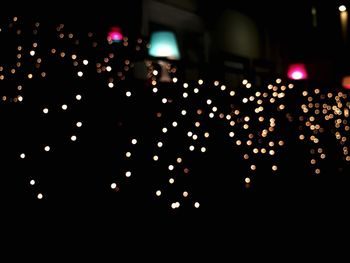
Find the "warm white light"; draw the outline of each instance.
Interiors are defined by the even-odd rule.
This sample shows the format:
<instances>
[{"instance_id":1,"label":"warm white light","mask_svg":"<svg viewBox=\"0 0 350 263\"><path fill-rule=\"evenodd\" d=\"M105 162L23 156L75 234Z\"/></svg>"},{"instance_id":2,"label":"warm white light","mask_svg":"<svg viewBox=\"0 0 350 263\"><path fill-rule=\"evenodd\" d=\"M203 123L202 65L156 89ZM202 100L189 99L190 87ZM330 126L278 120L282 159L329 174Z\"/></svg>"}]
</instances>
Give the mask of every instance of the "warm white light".
<instances>
[{"instance_id":1,"label":"warm white light","mask_svg":"<svg viewBox=\"0 0 350 263\"><path fill-rule=\"evenodd\" d=\"M215 105L212 109L213 112L216 112L217 111L217 107Z\"/></svg>"},{"instance_id":2,"label":"warm white light","mask_svg":"<svg viewBox=\"0 0 350 263\"><path fill-rule=\"evenodd\" d=\"M158 161L159 157L156 155L154 155L153 158L154 161Z\"/></svg>"},{"instance_id":3,"label":"warm white light","mask_svg":"<svg viewBox=\"0 0 350 263\"><path fill-rule=\"evenodd\" d=\"M108 86L109 88L113 88L114 87L114 83L110 82L109 81Z\"/></svg>"},{"instance_id":4,"label":"warm white light","mask_svg":"<svg viewBox=\"0 0 350 263\"><path fill-rule=\"evenodd\" d=\"M188 97L188 93L186 92L183 93L183 98L187 98Z\"/></svg>"},{"instance_id":5,"label":"warm white light","mask_svg":"<svg viewBox=\"0 0 350 263\"><path fill-rule=\"evenodd\" d=\"M64 110L67 110L68 106L65 104L64 104L60 107Z\"/></svg>"},{"instance_id":6,"label":"warm white light","mask_svg":"<svg viewBox=\"0 0 350 263\"><path fill-rule=\"evenodd\" d=\"M131 176L131 172L129 171L128 170L125 174L126 177L130 177Z\"/></svg>"},{"instance_id":7,"label":"warm white light","mask_svg":"<svg viewBox=\"0 0 350 263\"><path fill-rule=\"evenodd\" d=\"M185 116L187 112L185 111L187 110L182 110L181 113L184 117Z\"/></svg>"},{"instance_id":8,"label":"warm white light","mask_svg":"<svg viewBox=\"0 0 350 263\"><path fill-rule=\"evenodd\" d=\"M210 118L213 118L214 117L214 113L211 112L209 115Z\"/></svg>"},{"instance_id":9,"label":"warm white light","mask_svg":"<svg viewBox=\"0 0 350 263\"><path fill-rule=\"evenodd\" d=\"M345 5L341 5L340 7L339 5L339 11L341 12L345 12L347 9Z\"/></svg>"},{"instance_id":10,"label":"warm white light","mask_svg":"<svg viewBox=\"0 0 350 263\"><path fill-rule=\"evenodd\" d=\"M71 135L71 140L74 141L78 140L77 139L77 138L74 134L72 137Z\"/></svg>"},{"instance_id":11,"label":"warm white light","mask_svg":"<svg viewBox=\"0 0 350 263\"><path fill-rule=\"evenodd\" d=\"M208 106L209 105L213 102L209 99L207 101Z\"/></svg>"},{"instance_id":12,"label":"warm white light","mask_svg":"<svg viewBox=\"0 0 350 263\"><path fill-rule=\"evenodd\" d=\"M194 90L194 93L198 93L199 91L198 87L197 89L196 87Z\"/></svg>"},{"instance_id":13,"label":"warm white light","mask_svg":"<svg viewBox=\"0 0 350 263\"><path fill-rule=\"evenodd\" d=\"M37 197L40 201L43 197L43 196L40 192L37 196Z\"/></svg>"},{"instance_id":14,"label":"warm white light","mask_svg":"<svg viewBox=\"0 0 350 263\"><path fill-rule=\"evenodd\" d=\"M156 193L157 196L161 196L161 191L159 190L157 190Z\"/></svg>"},{"instance_id":15,"label":"warm white light","mask_svg":"<svg viewBox=\"0 0 350 263\"><path fill-rule=\"evenodd\" d=\"M172 80L175 84L178 80L175 76Z\"/></svg>"},{"instance_id":16,"label":"warm white light","mask_svg":"<svg viewBox=\"0 0 350 263\"><path fill-rule=\"evenodd\" d=\"M169 181L170 184L173 184L174 183L174 179L172 178L170 178Z\"/></svg>"},{"instance_id":17,"label":"warm white light","mask_svg":"<svg viewBox=\"0 0 350 263\"><path fill-rule=\"evenodd\" d=\"M189 148L190 151L193 151L195 148L192 144Z\"/></svg>"},{"instance_id":18,"label":"warm white light","mask_svg":"<svg viewBox=\"0 0 350 263\"><path fill-rule=\"evenodd\" d=\"M50 151L50 146L45 146L44 149L46 152Z\"/></svg>"},{"instance_id":19,"label":"warm white light","mask_svg":"<svg viewBox=\"0 0 350 263\"><path fill-rule=\"evenodd\" d=\"M272 168L273 171L277 171L278 167L275 165L273 165Z\"/></svg>"},{"instance_id":20,"label":"warm white light","mask_svg":"<svg viewBox=\"0 0 350 263\"><path fill-rule=\"evenodd\" d=\"M235 91L230 91L230 96L234 96L235 95Z\"/></svg>"},{"instance_id":21,"label":"warm white light","mask_svg":"<svg viewBox=\"0 0 350 263\"><path fill-rule=\"evenodd\" d=\"M82 98L82 97L79 93L77 96L76 94L76 99L79 100L83 99Z\"/></svg>"},{"instance_id":22,"label":"warm white light","mask_svg":"<svg viewBox=\"0 0 350 263\"><path fill-rule=\"evenodd\" d=\"M30 53L31 56L34 56L35 55L35 51L33 50L31 50Z\"/></svg>"},{"instance_id":23,"label":"warm white light","mask_svg":"<svg viewBox=\"0 0 350 263\"><path fill-rule=\"evenodd\" d=\"M44 108L43 111L44 114L47 114L49 112L48 108Z\"/></svg>"},{"instance_id":24,"label":"warm white light","mask_svg":"<svg viewBox=\"0 0 350 263\"><path fill-rule=\"evenodd\" d=\"M195 134L192 136L193 140L197 140L198 138L199 137Z\"/></svg>"},{"instance_id":25,"label":"warm white light","mask_svg":"<svg viewBox=\"0 0 350 263\"><path fill-rule=\"evenodd\" d=\"M80 71L76 74L80 77L84 76L83 75L83 72L81 71Z\"/></svg>"},{"instance_id":26,"label":"warm white light","mask_svg":"<svg viewBox=\"0 0 350 263\"><path fill-rule=\"evenodd\" d=\"M194 205L195 208L199 208L200 206L199 202L195 202Z\"/></svg>"},{"instance_id":27,"label":"warm white light","mask_svg":"<svg viewBox=\"0 0 350 263\"><path fill-rule=\"evenodd\" d=\"M24 159L25 158L25 154L23 153L21 153L20 156L21 159Z\"/></svg>"},{"instance_id":28,"label":"warm white light","mask_svg":"<svg viewBox=\"0 0 350 263\"><path fill-rule=\"evenodd\" d=\"M111 66L107 66L106 69L109 73L112 69Z\"/></svg>"},{"instance_id":29,"label":"warm white light","mask_svg":"<svg viewBox=\"0 0 350 263\"><path fill-rule=\"evenodd\" d=\"M203 80L201 79L199 79L198 82L199 85L202 85L203 84Z\"/></svg>"},{"instance_id":30,"label":"warm white light","mask_svg":"<svg viewBox=\"0 0 350 263\"><path fill-rule=\"evenodd\" d=\"M117 185L116 183L112 183L111 185L111 189L116 189Z\"/></svg>"},{"instance_id":31,"label":"warm white light","mask_svg":"<svg viewBox=\"0 0 350 263\"><path fill-rule=\"evenodd\" d=\"M77 122L76 125L78 127L82 127L82 122Z\"/></svg>"},{"instance_id":32,"label":"warm white light","mask_svg":"<svg viewBox=\"0 0 350 263\"><path fill-rule=\"evenodd\" d=\"M249 184L251 181L252 180L248 177L245 178L245 183Z\"/></svg>"},{"instance_id":33,"label":"warm white light","mask_svg":"<svg viewBox=\"0 0 350 263\"><path fill-rule=\"evenodd\" d=\"M126 94L127 97L130 97L131 96L131 92L129 91L127 91Z\"/></svg>"},{"instance_id":34,"label":"warm white light","mask_svg":"<svg viewBox=\"0 0 350 263\"><path fill-rule=\"evenodd\" d=\"M163 145L163 143L162 142L158 142L157 145L160 149Z\"/></svg>"},{"instance_id":35,"label":"warm white light","mask_svg":"<svg viewBox=\"0 0 350 263\"><path fill-rule=\"evenodd\" d=\"M159 90L155 87L152 89L153 93L157 93L158 91Z\"/></svg>"},{"instance_id":36,"label":"warm white light","mask_svg":"<svg viewBox=\"0 0 350 263\"><path fill-rule=\"evenodd\" d=\"M188 137L192 137L193 135L193 134L190 130L187 134Z\"/></svg>"},{"instance_id":37,"label":"warm white light","mask_svg":"<svg viewBox=\"0 0 350 263\"><path fill-rule=\"evenodd\" d=\"M234 137L235 133L234 132L230 132L229 135L230 137Z\"/></svg>"},{"instance_id":38,"label":"warm white light","mask_svg":"<svg viewBox=\"0 0 350 263\"><path fill-rule=\"evenodd\" d=\"M33 180L30 180L30 185L33 185L31 186L35 185L35 180L31 179Z\"/></svg>"},{"instance_id":39,"label":"warm white light","mask_svg":"<svg viewBox=\"0 0 350 263\"><path fill-rule=\"evenodd\" d=\"M183 197L187 197L188 196L188 192L186 191L183 192Z\"/></svg>"},{"instance_id":40,"label":"warm white light","mask_svg":"<svg viewBox=\"0 0 350 263\"><path fill-rule=\"evenodd\" d=\"M162 101L163 104L167 103L167 99L165 98L163 98Z\"/></svg>"},{"instance_id":41,"label":"warm white light","mask_svg":"<svg viewBox=\"0 0 350 263\"><path fill-rule=\"evenodd\" d=\"M168 168L170 171L174 170L174 166L173 165L169 165Z\"/></svg>"},{"instance_id":42,"label":"warm white light","mask_svg":"<svg viewBox=\"0 0 350 263\"><path fill-rule=\"evenodd\" d=\"M88 63L88 60L84 59L86 60L83 60L83 64L86 65L88 65L89 61Z\"/></svg>"},{"instance_id":43,"label":"warm white light","mask_svg":"<svg viewBox=\"0 0 350 263\"><path fill-rule=\"evenodd\" d=\"M132 139L131 143L134 145L137 144L137 140L136 139Z\"/></svg>"},{"instance_id":44,"label":"warm white light","mask_svg":"<svg viewBox=\"0 0 350 263\"><path fill-rule=\"evenodd\" d=\"M23 101L23 97L19 95L17 98L19 102L22 102Z\"/></svg>"},{"instance_id":45,"label":"warm white light","mask_svg":"<svg viewBox=\"0 0 350 263\"><path fill-rule=\"evenodd\" d=\"M178 123L177 125L177 122L174 121L172 124L173 127L177 127Z\"/></svg>"},{"instance_id":46,"label":"warm white light","mask_svg":"<svg viewBox=\"0 0 350 263\"><path fill-rule=\"evenodd\" d=\"M201 150L202 153L206 152L206 148L204 147L202 147Z\"/></svg>"},{"instance_id":47,"label":"warm white light","mask_svg":"<svg viewBox=\"0 0 350 263\"><path fill-rule=\"evenodd\" d=\"M167 128L165 126L163 129L162 127L162 132L165 133L167 132Z\"/></svg>"},{"instance_id":48,"label":"warm white light","mask_svg":"<svg viewBox=\"0 0 350 263\"><path fill-rule=\"evenodd\" d=\"M126 152L126 156L127 158L131 157L131 152Z\"/></svg>"}]
</instances>

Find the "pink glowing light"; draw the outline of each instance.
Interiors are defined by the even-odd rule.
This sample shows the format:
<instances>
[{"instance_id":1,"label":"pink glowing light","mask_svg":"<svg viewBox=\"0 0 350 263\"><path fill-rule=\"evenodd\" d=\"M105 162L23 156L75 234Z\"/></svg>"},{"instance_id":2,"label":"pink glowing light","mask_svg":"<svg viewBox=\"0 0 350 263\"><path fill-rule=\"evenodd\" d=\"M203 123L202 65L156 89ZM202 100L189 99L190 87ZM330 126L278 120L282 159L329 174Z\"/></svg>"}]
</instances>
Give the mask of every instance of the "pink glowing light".
<instances>
[{"instance_id":1,"label":"pink glowing light","mask_svg":"<svg viewBox=\"0 0 350 263\"><path fill-rule=\"evenodd\" d=\"M343 88L348 89L350 89L350 76L344 76L342 82L342 84Z\"/></svg>"},{"instance_id":2,"label":"pink glowing light","mask_svg":"<svg viewBox=\"0 0 350 263\"><path fill-rule=\"evenodd\" d=\"M109 31L107 39L109 40L107 41L118 42L122 41L123 37L121 30L121 28L119 27L111 27L110 31Z\"/></svg>"},{"instance_id":3,"label":"pink glowing light","mask_svg":"<svg viewBox=\"0 0 350 263\"><path fill-rule=\"evenodd\" d=\"M288 74L288 78L295 80L300 80L307 79L307 73L305 65L301 63L297 64L293 64L289 65L288 71L287 76Z\"/></svg>"}]
</instances>

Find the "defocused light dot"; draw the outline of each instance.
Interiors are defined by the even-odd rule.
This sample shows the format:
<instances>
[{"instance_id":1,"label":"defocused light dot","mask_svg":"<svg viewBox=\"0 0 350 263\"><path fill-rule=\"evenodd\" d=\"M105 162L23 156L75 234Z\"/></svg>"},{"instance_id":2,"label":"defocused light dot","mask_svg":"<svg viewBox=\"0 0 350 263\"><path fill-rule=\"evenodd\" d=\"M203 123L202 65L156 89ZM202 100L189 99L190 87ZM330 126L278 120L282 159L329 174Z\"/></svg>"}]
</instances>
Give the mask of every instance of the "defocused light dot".
<instances>
[{"instance_id":1,"label":"defocused light dot","mask_svg":"<svg viewBox=\"0 0 350 263\"><path fill-rule=\"evenodd\" d=\"M33 77L33 75L32 74L28 74L28 79L32 79Z\"/></svg>"},{"instance_id":2,"label":"defocused light dot","mask_svg":"<svg viewBox=\"0 0 350 263\"><path fill-rule=\"evenodd\" d=\"M250 168L252 170L256 170L256 165L251 165Z\"/></svg>"},{"instance_id":3,"label":"defocused light dot","mask_svg":"<svg viewBox=\"0 0 350 263\"><path fill-rule=\"evenodd\" d=\"M183 86L184 88L188 88L188 84L186 83L184 83Z\"/></svg>"},{"instance_id":4,"label":"defocused light dot","mask_svg":"<svg viewBox=\"0 0 350 263\"><path fill-rule=\"evenodd\" d=\"M281 146L285 145L284 144L284 141L279 141L278 145L279 144Z\"/></svg>"},{"instance_id":5,"label":"defocused light dot","mask_svg":"<svg viewBox=\"0 0 350 263\"><path fill-rule=\"evenodd\" d=\"M223 91L227 88L226 87L225 85L222 85L220 89Z\"/></svg>"},{"instance_id":6,"label":"defocused light dot","mask_svg":"<svg viewBox=\"0 0 350 263\"><path fill-rule=\"evenodd\" d=\"M178 79L175 77L171 80L175 83L177 83Z\"/></svg>"},{"instance_id":7,"label":"defocused light dot","mask_svg":"<svg viewBox=\"0 0 350 263\"><path fill-rule=\"evenodd\" d=\"M40 192L37 196L37 197L40 201L43 197L43 196Z\"/></svg>"},{"instance_id":8,"label":"defocused light dot","mask_svg":"<svg viewBox=\"0 0 350 263\"><path fill-rule=\"evenodd\" d=\"M126 152L126 156L127 158L131 157L131 152Z\"/></svg>"},{"instance_id":9,"label":"defocused light dot","mask_svg":"<svg viewBox=\"0 0 350 263\"><path fill-rule=\"evenodd\" d=\"M198 82L199 85L202 85L204 83L202 79L199 79Z\"/></svg>"},{"instance_id":10,"label":"defocused light dot","mask_svg":"<svg viewBox=\"0 0 350 263\"><path fill-rule=\"evenodd\" d=\"M109 73L112 69L111 66L107 66L106 69Z\"/></svg>"},{"instance_id":11,"label":"defocused light dot","mask_svg":"<svg viewBox=\"0 0 350 263\"><path fill-rule=\"evenodd\" d=\"M131 92L129 91L127 91L126 94L127 97L130 97L131 96Z\"/></svg>"},{"instance_id":12,"label":"defocused light dot","mask_svg":"<svg viewBox=\"0 0 350 263\"><path fill-rule=\"evenodd\" d=\"M174 170L174 166L173 165L169 165L168 168L170 171Z\"/></svg>"},{"instance_id":13,"label":"defocused light dot","mask_svg":"<svg viewBox=\"0 0 350 263\"><path fill-rule=\"evenodd\" d=\"M187 111L186 113L186 110L182 110L181 113L183 116L186 115Z\"/></svg>"},{"instance_id":14,"label":"defocused light dot","mask_svg":"<svg viewBox=\"0 0 350 263\"><path fill-rule=\"evenodd\" d=\"M33 50L31 50L30 53L31 56L34 56L35 55L35 51Z\"/></svg>"},{"instance_id":15,"label":"defocused light dot","mask_svg":"<svg viewBox=\"0 0 350 263\"><path fill-rule=\"evenodd\" d=\"M183 197L187 197L188 196L188 192L186 191L183 192Z\"/></svg>"},{"instance_id":16,"label":"defocused light dot","mask_svg":"<svg viewBox=\"0 0 350 263\"><path fill-rule=\"evenodd\" d=\"M167 103L167 99L165 98L163 98L162 101L163 104Z\"/></svg>"},{"instance_id":17,"label":"defocused light dot","mask_svg":"<svg viewBox=\"0 0 350 263\"><path fill-rule=\"evenodd\" d=\"M177 158L177 163L181 163L182 162L182 158L178 157L180 158Z\"/></svg>"},{"instance_id":18,"label":"defocused light dot","mask_svg":"<svg viewBox=\"0 0 350 263\"><path fill-rule=\"evenodd\" d=\"M209 133L207 132L205 132L204 137L207 138L209 137Z\"/></svg>"},{"instance_id":19,"label":"defocused light dot","mask_svg":"<svg viewBox=\"0 0 350 263\"><path fill-rule=\"evenodd\" d=\"M230 91L230 96L234 96L235 95L235 91Z\"/></svg>"},{"instance_id":20,"label":"defocused light dot","mask_svg":"<svg viewBox=\"0 0 350 263\"><path fill-rule=\"evenodd\" d=\"M131 172L129 171L128 170L125 174L126 177L130 177L131 176Z\"/></svg>"},{"instance_id":21,"label":"defocused light dot","mask_svg":"<svg viewBox=\"0 0 350 263\"><path fill-rule=\"evenodd\" d=\"M35 185L35 180L31 179L33 180L30 180L30 185Z\"/></svg>"},{"instance_id":22,"label":"defocused light dot","mask_svg":"<svg viewBox=\"0 0 350 263\"><path fill-rule=\"evenodd\" d=\"M76 125L77 127L81 127L82 126L82 122L77 122Z\"/></svg>"},{"instance_id":23,"label":"defocused light dot","mask_svg":"<svg viewBox=\"0 0 350 263\"><path fill-rule=\"evenodd\" d=\"M187 134L188 137L192 137L193 135L193 134L190 130Z\"/></svg>"},{"instance_id":24,"label":"defocused light dot","mask_svg":"<svg viewBox=\"0 0 350 263\"><path fill-rule=\"evenodd\" d=\"M84 76L83 75L83 72L81 71L80 71L76 74L80 77Z\"/></svg>"},{"instance_id":25,"label":"defocused light dot","mask_svg":"<svg viewBox=\"0 0 350 263\"><path fill-rule=\"evenodd\" d=\"M279 78L277 80L276 78L276 83L279 84L283 81Z\"/></svg>"},{"instance_id":26,"label":"defocused light dot","mask_svg":"<svg viewBox=\"0 0 350 263\"><path fill-rule=\"evenodd\" d=\"M172 209L175 209L176 207L176 203L172 203L171 206Z\"/></svg>"},{"instance_id":27,"label":"defocused light dot","mask_svg":"<svg viewBox=\"0 0 350 263\"><path fill-rule=\"evenodd\" d=\"M153 158L154 161L158 161L159 157L156 155L154 155Z\"/></svg>"},{"instance_id":28,"label":"defocused light dot","mask_svg":"<svg viewBox=\"0 0 350 263\"><path fill-rule=\"evenodd\" d=\"M161 191L159 190L157 190L156 193L157 196L161 196Z\"/></svg>"},{"instance_id":29,"label":"defocused light dot","mask_svg":"<svg viewBox=\"0 0 350 263\"><path fill-rule=\"evenodd\" d=\"M252 85L250 84L252 83L247 83L246 86L247 89L250 89Z\"/></svg>"},{"instance_id":30,"label":"defocused light dot","mask_svg":"<svg viewBox=\"0 0 350 263\"><path fill-rule=\"evenodd\" d=\"M131 143L134 145L137 144L137 140L136 139L132 139Z\"/></svg>"},{"instance_id":31,"label":"defocused light dot","mask_svg":"<svg viewBox=\"0 0 350 263\"><path fill-rule=\"evenodd\" d=\"M109 88L113 88L114 87L114 83L110 82L109 81L108 86Z\"/></svg>"},{"instance_id":32,"label":"defocused light dot","mask_svg":"<svg viewBox=\"0 0 350 263\"><path fill-rule=\"evenodd\" d=\"M25 158L25 154L23 153L21 153L20 156L21 159L24 159Z\"/></svg>"},{"instance_id":33,"label":"defocused light dot","mask_svg":"<svg viewBox=\"0 0 350 263\"><path fill-rule=\"evenodd\" d=\"M214 117L214 113L211 112L209 115L210 118L213 118Z\"/></svg>"},{"instance_id":34,"label":"defocused light dot","mask_svg":"<svg viewBox=\"0 0 350 263\"><path fill-rule=\"evenodd\" d=\"M160 149L163 145L163 143L162 142L158 142L157 145Z\"/></svg>"},{"instance_id":35,"label":"defocused light dot","mask_svg":"<svg viewBox=\"0 0 350 263\"><path fill-rule=\"evenodd\" d=\"M83 64L86 65L88 65L89 61L88 63L88 60L84 59L86 60L83 60Z\"/></svg>"},{"instance_id":36,"label":"defocused light dot","mask_svg":"<svg viewBox=\"0 0 350 263\"><path fill-rule=\"evenodd\" d=\"M345 5L341 5L340 7L339 5L339 11L341 12L345 12L347 9Z\"/></svg>"},{"instance_id":37,"label":"defocused light dot","mask_svg":"<svg viewBox=\"0 0 350 263\"><path fill-rule=\"evenodd\" d=\"M189 148L190 151L193 151L195 148L192 144Z\"/></svg>"},{"instance_id":38,"label":"defocused light dot","mask_svg":"<svg viewBox=\"0 0 350 263\"><path fill-rule=\"evenodd\" d=\"M248 183L248 185L251 181L252 180L248 177L245 178L245 183Z\"/></svg>"},{"instance_id":39,"label":"defocused light dot","mask_svg":"<svg viewBox=\"0 0 350 263\"><path fill-rule=\"evenodd\" d=\"M45 145L44 150L48 152L49 150L50 152L50 146L46 146Z\"/></svg>"},{"instance_id":40,"label":"defocused light dot","mask_svg":"<svg viewBox=\"0 0 350 263\"><path fill-rule=\"evenodd\" d=\"M275 165L273 165L272 168L273 171L277 171L278 167Z\"/></svg>"},{"instance_id":41,"label":"defocused light dot","mask_svg":"<svg viewBox=\"0 0 350 263\"><path fill-rule=\"evenodd\" d=\"M165 126L163 129L162 127L162 132L165 133L167 132L167 128Z\"/></svg>"},{"instance_id":42,"label":"defocused light dot","mask_svg":"<svg viewBox=\"0 0 350 263\"><path fill-rule=\"evenodd\" d=\"M209 105L213 102L209 99L207 101L208 106Z\"/></svg>"},{"instance_id":43,"label":"defocused light dot","mask_svg":"<svg viewBox=\"0 0 350 263\"><path fill-rule=\"evenodd\" d=\"M78 140L77 139L77 138L74 134L72 137L71 135L71 140L74 141Z\"/></svg>"},{"instance_id":44,"label":"defocused light dot","mask_svg":"<svg viewBox=\"0 0 350 263\"><path fill-rule=\"evenodd\" d=\"M234 137L235 133L234 135L234 132L230 132L229 135L230 137Z\"/></svg>"},{"instance_id":45,"label":"defocused light dot","mask_svg":"<svg viewBox=\"0 0 350 263\"><path fill-rule=\"evenodd\" d=\"M202 147L201 150L202 153L206 152L206 148L204 147Z\"/></svg>"},{"instance_id":46,"label":"defocused light dot","mask_svg":"<svg viewBox=\"0 0 350 263\"><path fill-rule=\"evenodd\" d=\"M170 178L169 181L170 184L173 184L174 183L174 179L172 178Z\"/></svg>"},{"instance_id":47,"label":"defocused light dot","mask_svg":"<svg viewBox=\"0 0 350 263\"><path fill-rule=\"evenodd\" d=\"M195 122L195 126L198 127L200 127L200 122L196 121L198 122Z\"/></svg>"},{"instance_id":48,"label":"defocused light dot","mask_svg":"<svg viewBox=\"0 0 350 263\"><path fill-rule=\"evenodd\" d=\"M270 150L269 153L270 155L274 155L275 153L275 151L274 150Z\"/></svg>"},{"instance_id":49,"label":"defocused light dot","mask_svg":"<svg viewBox=\"0 0 350 263\"><path fill-rule=\"evenodd\" d=\"M198 138L198 137L195 133L192 137L193 140L197 140Z\"/></svg>"},{"instance_id":50,"label":"defocused light dot","mask_svg":"<svg viewBox=\"0 0 350 263\"><path fill-rule=\"evenodd\" d=\"M177 125L177 122L174 121L172 124L173 127L177 127L178 123Z\"/></svg>"},{"instance_id":51,"label":"defocused light dot","mask_svg":"<svg viewBox=\"0 0 350 263\"><path fill-rule=\"evenodd\" d=\"M43 111L44 114L47 114L49 110L47 109L49 108L44 108Z\"/></svg>"},{"instance_id":52,"label":"defocused light dot","mask_svg":"<svg viewBox=\"0 0 350 263\"><path fill-rule=\"evenodd\" d=\"M111 189L116 189L117 185L116 183L112 183L111 185Z\"/></svg>"},{"instance_id":53,"label":"defocused light dot","mask_svg":"<svg viewBox=\"0 0 350 263\"><path fill-rule=\"evenodd\" d=\"M157 93L158 92L158 88L155 87L152 89L153 93Z\"/></svg>"},{"instance_id":54,"label":"defocused light dot","mask_svg":"<svg viewBox=\"0 0 350 263\"><path fill-rule=\"evenodd\" d=\"M77 96L76 94L76 99L79 100L83 99L82 98L82 96L78 94Z\"/></svg>"},{"instance_id":55,"label":"defocused light dot","mask_svg":"<svg viewBox=\"0 0 350 263\"><path fill-rule=\"evenodd\" d=\"M199 208L200 206L199 202L195 202L194 205L195 208Z\"/></svg>"},{"instance_id":56,"label":"defocused light dot","mask_svg":"<svg viewBox=\"0 0 350 263\"><path fill-rule=\"evenodd\" d=\"M65 104L64 104L60 107L64 110L67 110L68 106Z\"/></svg>"}]
</instances>

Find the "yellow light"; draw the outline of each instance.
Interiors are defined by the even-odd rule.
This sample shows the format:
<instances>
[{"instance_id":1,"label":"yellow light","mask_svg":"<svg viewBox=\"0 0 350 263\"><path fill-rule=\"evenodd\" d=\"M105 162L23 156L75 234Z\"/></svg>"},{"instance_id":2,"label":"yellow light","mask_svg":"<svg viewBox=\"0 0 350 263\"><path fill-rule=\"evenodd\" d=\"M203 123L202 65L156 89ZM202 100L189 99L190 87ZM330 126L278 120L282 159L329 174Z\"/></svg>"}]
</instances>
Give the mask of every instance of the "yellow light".
<instances>
[{"instance_id":1,"label":"yellow light","mask_svg":"<svg viewBox=\"0 0 350 263\"><path fill-rule=\"evenodd\" d=\"M245 178L245 183L249 184L251 181L252 180L248 177Z\"/></svg>"}]
</instances>

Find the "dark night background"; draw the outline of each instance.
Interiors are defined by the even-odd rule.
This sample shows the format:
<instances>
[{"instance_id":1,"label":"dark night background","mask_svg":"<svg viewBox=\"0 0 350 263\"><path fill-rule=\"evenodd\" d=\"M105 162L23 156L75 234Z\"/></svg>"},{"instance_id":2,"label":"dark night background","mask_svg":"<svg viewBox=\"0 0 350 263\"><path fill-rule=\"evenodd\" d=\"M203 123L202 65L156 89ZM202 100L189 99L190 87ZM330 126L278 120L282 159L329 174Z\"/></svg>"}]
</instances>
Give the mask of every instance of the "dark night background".
<instances>
[{"instance_id":1,"label":"dark night background","mask_svg":"<svg viewBox=\"0 0 350 263\"><path fill-rule=\"evenodd\" d=\"M290 235L299 238L305 233L298 227L305 227L313 238L324 231L333 234L342 232L347 213L349 196L349 163L342 160L341 149L334 137L331 124L322 124L330 132L323 134L320 144L327 152L327 159L321 162L322 175L315 175L310 165L310 143L299 142L300 126L298 119L304 99L299 92L305 87L311 94L316 87L324 91L350 93L341 87L341 77L350 73L348 61L350 56L348 39L344 42L341 36L338 7L341 1L237 1L219 0L215 1L129 0L111 4L95 2L73 6L67 1L43 4L44 11L38 9L39 4L25 4L19 8L13 4L1 10L0 28L4 29L13 16L18 16L23 32L29 32L36 21L40 22L40 34L35 38L38 43L37 53L55 48L68 51L89 59L89 65L82 81L76 79L73 64L49 56L43 66L51 75L44 80L24 81L23 103L0 102L1 205L4 217L16 230L30 228L31 223L42 230L42 236L70 236L66 226L76 229L79 240L90 234L117 236L125 231L135 236L146 230L150 236L153 229L163 235L181 235L173 229L193 229L197 236L214 234L221 241L221 235L229 238L240 232L248 234L247 240L238 238L243 244L256 234L263 244L264 237L272 234L276 241ZM106 88L106 78L96 74L95 64L112 50L117 58L113 68L126 59L136 62L149 58L144 49L137 54L130 49L122 49L102 44L93 49L87 37L89 31L99 43L105 41L109 27L119 25L131 41L141 37L147 41L152 30L164 28L174 31L177 35L182 59L174 63L178 66L179 82L195 83L200 78L209 83L218 80L227 81L240 94L242 79L248 78L258 89L280 77L287 83L286 72L289 63L302 62L308 66L309 80L294 83L295 87L284 101L287 110L281 113L269 108L265 111L279 121L275 139L284 138L285 146L270 160L256 158L255 164L262 169L255 173L251 187L245 188L244 178L252 174L247 163L242 160L242 153L247 147L233 147L227 136L228 128L221 120L214 120L205 124L212 135L206 144L208 151L205 155L183 153L192 177L179 181L178 188L190 189L200 202L200 209L193 208L194 199L175 210L170 207L171 200L157 198L154 193L161 185L165 193L164 173L152 161L154 145L163 123L171 123L178 109L173 105L166 108L148 91L152 88L147 80L135 78L132 72L127 73L126 78L118 87L124 92L131 87L133 97L129 100L119 91ZM17 45L29 46L34 37L25 33L20 35L0 32L0 66L13 63ZM171 143L163 158L172 158L188 145L187 138L170 132ZM195 109L204 105L208 95L217 100L227 110L231 101L207 89L195 100L188 103ZM65 40L58 45L56 26L61 23L81 41L78 47ZM240 47L236 39L240 27L228 22L240 21L252 31L246 39L255 41ZM0 82L1 96L13 94L13 88L21 81L20 77ZM78 141L72 144L69 140L71 125L78 119L83 120L83 127L77 133ZM175 89L167 90L166 84L159 84L159 91L178 99L180 85L174 85ZM63 100L68 103L69 113L52 110L50 105L61 105ZM130 150L130 141L134 137L139 141L132 149L132 161L125 160L125 151ZM226 67L225 61L241 62L244 67L238 69ZM56 147L48 154L41 150L47 140ZM317 8L317 26L312 25L311 6ZM72 91L83 95L83 99L76 107ZM278 175L271 173L270 165L275 159L278 164ZM130 166L133 174L128 181L122 173ZM111 191L110 186L114 179L118 182L119 192ZM51 110L48 119L41 110L47 104ZM28 153L25 161L17 158L24 148ZM189 120L179 125L186 133L190 124ZM29 185L30 178L36 178L40 182L33 187ZM45 193L42 201L36 198L38 191ZM294 122L287 121L286 111L294 117ZM250 113L252 109L244 107L236 100L246 114ZM163 118L155 118L155 113L163 110ZM230 35L226 35L233 27L238 30ZM22 68L33 65L28 62Z\"/></svg>"}]
</instances>

